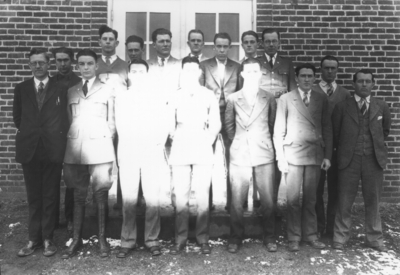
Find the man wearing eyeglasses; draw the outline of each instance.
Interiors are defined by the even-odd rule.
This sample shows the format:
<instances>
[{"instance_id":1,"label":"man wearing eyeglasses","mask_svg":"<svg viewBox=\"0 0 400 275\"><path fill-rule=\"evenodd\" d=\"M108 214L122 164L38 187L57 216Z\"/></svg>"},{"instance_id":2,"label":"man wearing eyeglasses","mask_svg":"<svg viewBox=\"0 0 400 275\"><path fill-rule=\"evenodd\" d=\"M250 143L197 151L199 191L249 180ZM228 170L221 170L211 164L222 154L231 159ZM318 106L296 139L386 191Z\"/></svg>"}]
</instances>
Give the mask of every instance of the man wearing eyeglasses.
<instances>
[{"instance_id":1,"label":"man wearing eyeglasses","mask_svg":"<svg viewBox=\"0 0 400 275\"><path fill-rule=\"evenodd\" d=\"M66 145L66 134L68 130L67 111L67 86L59 85L53 79L49 79L48 73L49 63L49 57L45 51L37 49L32 49L29 55L29 64L34 77L16 85L14 92L13 111L13 119L17 129L16 138L16 162L21 163L24 176L29 210L28 226L29 238L28 244L21 249L17 255L21 257L31 255L36 249L44 247L43 255L48 257L53 255L58 251L53 241L53 234L56 222L57 201L59 197L62 166Z\"/></svg>"},{"instance_id":2,"label":"man wearing eyeglasses","mask_svg":"<svg viewBox=\"0 0 400 275\"><path fill-rule=\"evenodd\" d=\"M383 243L382 225L379 212L379 205L383 182L383 172L386 167L388 154L385 142L389 135L391 123L391 115L388 105L382 100L378 99L371 95L375 82L373 73L368 69L363 69L356 72L353 77L354 97L348 99L337 104L332 115L332 121L335 147L338 148L337 154L338 168L339 173L338 178L339 199L334 228L333 249L342 250L350 235L351 221L351 209L358 191L358 186L361 179L361 187L364 200L365 212L366 245L380 252L385 252L389 250Z\"/></svg>"}]
</instances>

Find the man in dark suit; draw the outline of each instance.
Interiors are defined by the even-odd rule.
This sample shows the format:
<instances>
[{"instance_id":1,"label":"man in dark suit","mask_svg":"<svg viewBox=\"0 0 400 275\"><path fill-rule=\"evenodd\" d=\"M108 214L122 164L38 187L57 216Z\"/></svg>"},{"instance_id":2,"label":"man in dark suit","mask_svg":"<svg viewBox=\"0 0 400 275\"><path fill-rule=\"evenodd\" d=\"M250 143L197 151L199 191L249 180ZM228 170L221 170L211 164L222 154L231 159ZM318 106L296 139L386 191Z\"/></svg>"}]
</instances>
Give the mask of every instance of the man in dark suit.
<instances>
[{"instance_id":1,"label":"man in dark suit","mask_svg":"<svg viewBox=\"0 0 400 275\"><path fill-rule=\"evenodd\" d=\"M338 198L337 179L338 175L337 162L336 160L337 156L335 148L332 153L331 168L327 171L321 171L321 174L317 190L317 196L316 209L318 225L318 231L321 236L326 231L326 236L333 237L333 229ZM326 55L321 61L321 76L322 80L318 83L314 85L313 90L322 93L328 97L329 105L329 117L331 117L334 108L336 104L351 97L350 92L335 82L339 66L339 61L334 56ZM325 210L323 197L324 193L324 188L326 178L327 180L328 194L328 198L326 218L325 217Z\"/></svg>"},{"instance_id":2,"label":"man in dark suit","mask_svg":"<svg viewBox=\"0 0 400 275\"><path fill-rule=\"evenodd\" d=\"M21 257L30 255L37 249L44 245L43 256L53 256L58 251L52 239L56 221L57 201L59 197L62 166L66 145L66 134L68 127L66 107L67 103L67 87L60 85L48 77L49 58L46 52L38 49L32 49L29 55L29 65L33 73L34 77L18 84L14 89L13 118L15 125L18 130L16 136L16 161L22 165L26 188L29 210L28 230L29 234L29 243L17 253Z\"/></svg>"},{"instance_id":3,"label":"man in dark suit","mask_svg":"<svg viewBox=\"0 0 400 275\"><path fill-rule=\"evenodd\" d=\"M359 182L361 179L362 193L364 198L366 226L366 245L381 252L387 252L387 247L383 244L382 226L379 211L379 205L383 181L383 174L387 161L387 149L384 141L389 135L391 123L391 116L388 104L370 95L375 83L372 71L364 68L353 75L353 85L355 92L355 96L337 104L333 112L332 118L334 137L334 141L337 147L339 178L338 176L339 198L334 228L333 248L343 251L344 245L348 240L351 226L351 209L357 194Z\"/></svg>"},{"instance_id":4,"label":"man in dark suit","mask_svg":"<svg viewBox=\"0 0 400 275\"><path fill-rule=\"evenodd\" d=\"M250 180L253 176L253 181L258 188L260 194L262 207L264 236L263 241L269 252L277 252L277 247L275 237L274 194L275 166L275 154L272 139L276 110L276 102L274 96L260 89L258 84L261 77L261 62L251 57L243 61L241 74L245 80L243 89L229 96L225 116L225 128L232 143L230 150L230 170L232 197L232 201L230 210L231 232L228 248L229 252L236 254L244 236L243 204L246 198L248 191Z\"/></svg>"},{"instance_id":5,"label":"man in dark suit","mask_svg":"<svg viewBox=\"0 0 400 275\"><path fill-rule=\"evenodd\" d=\"M55 59L56 66L58 71L52 78L56 83L59 83L70 88L77 84L82 79L74 73L72 67L74 60L74 54L73 49L62 47L51 50ZM73 208L74 204L73 189L66 187L65 192L64 207L64 211L67 223L67 231L71 234L73 230ZM56 226L58 225L59 219L59 211L57 211L56 216ZM60 199L56 200L59 204L60 200ZM59 205L58 205L57 209L59 209Z\"/></svg>"},{"instance_id":6,"label":"man in dark suit","mask_svg":"<svg viewBox=\"0 0 400 275\"><path fill-rule=\"evenodd\" d=\"M240 64L228 58L228 54L231 47L231 39L228 33L217 33L214 37L214 47L215 57L206 60L200 63L200 67L202 70L202 74L200 78L200 84L213 91L219 104L222 126L225 120L226 98L231 94L237 91L238 81L238 71L240 67ZM231 197L229 179L229 149L231 141L229 139L223 126L217 139L221 140L224 147L225 155L225 165L227 173L227 202L226 209L229 210Z\"/></svg>"},{"instance_id":7,"label":"man in dark suit","mask_svg":"<svg viewBox=\"0 0 400 275\"><path fill-rule=\"evenodd\" d=\"M315 79L315 67L307 62L295 67L296 78L299 88L281 96L278 102L278 107L274 131L274 140L279 170L284 174L287 185L287 228L289 244L289 251L298 251L300 240L306 242L314 248L321 249L325 247L323 243L318 241L317 232L317 219L315 210L316 194L321 169L329 170L332 151L332 130L328 107L329 103L327 97L320 93L311 90ZM300 206L300 193L303 189L302 206Z\"/></svg>"},{"instance_id":8,"label":"man in dark suit","mask_svg":"<svg viewBox=\"0 0 400 275\"><path fill-rule=\"evenodd\" d=\"M191 52L190 52L188 56L197 57L200 63L201 62L205 60L209 58L202 53L202 51L204 47L204 35L202 31L197 29L192 29L194 30L189 31L187 44L189 47Z\"/></svg>"}]
</instances>

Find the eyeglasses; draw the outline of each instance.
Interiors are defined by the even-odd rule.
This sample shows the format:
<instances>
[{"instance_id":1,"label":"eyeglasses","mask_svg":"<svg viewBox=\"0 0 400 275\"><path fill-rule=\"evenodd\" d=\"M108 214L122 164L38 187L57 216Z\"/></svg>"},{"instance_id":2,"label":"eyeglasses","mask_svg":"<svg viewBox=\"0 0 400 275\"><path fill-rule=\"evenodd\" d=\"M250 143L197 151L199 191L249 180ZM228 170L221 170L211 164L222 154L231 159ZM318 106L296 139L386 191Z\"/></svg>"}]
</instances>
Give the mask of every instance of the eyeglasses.
<instances>
[{"instance_id":1,"label":"eyeglasses","mask_svg":"<svg viewBox=\"0 0 400 275\"><path fill-rule=\"evenodd\" d=\"M269 45L269 44L273 43L271 44L276 45L280 42L277 40L271 40L273 41L269 40L265 40L264 43Z\"/></svg>"},{"instance_id":2,"label":"eyeglasses","mask_svg":"<svg viewBox=\"0 0 400 275\"><path fill-rule=\"evenodd\" d=\"M36 61L38 62L29 62L29 65L32 67L37 67L39 64L39 67L43 67L43 66L48 64L48 62L40 61Z\"/></svg>"}]
</instances>

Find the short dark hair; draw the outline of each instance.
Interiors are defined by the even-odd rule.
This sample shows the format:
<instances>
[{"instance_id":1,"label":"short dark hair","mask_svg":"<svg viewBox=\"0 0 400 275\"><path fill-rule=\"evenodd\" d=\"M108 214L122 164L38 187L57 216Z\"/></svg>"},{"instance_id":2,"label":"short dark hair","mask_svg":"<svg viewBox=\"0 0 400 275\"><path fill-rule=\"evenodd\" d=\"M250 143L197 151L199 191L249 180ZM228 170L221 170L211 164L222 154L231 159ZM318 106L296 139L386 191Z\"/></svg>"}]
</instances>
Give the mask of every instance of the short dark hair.
<instances>
[{"instance_id":1,"label":"short dark hair","mask_svg":"<svg viewBox=\"0 0 400 275\"><path fill-rule=\"evenodd\" d=\"M58 53L62 53L66 54L70 57L71 61L74 61L74 51L70 48L64 47L61 47L53 49L51 51L54 57L55 58L56 58L56 54Z\"/></svg>"},{"instance_id":2,"label":"short dark hair","mask_svg":"<svg viewBox=\"0 0 400 275\"><path fill-rule=\"evenodd\" d=\"M134 59L133 62L132 60L128 66L128 70L130 71L132 65L135 64L141 64L145 66L147 70L148 73L149 67L148 63L144 60L140 59Z\"/></svg>"},{"instance_id":3,"label":"short dark hair","mask_svg":"<svg viewBox=\"0 0 400 275\"><path fill-rule=\"evenodd\" d=\"M118 32L115 30L111 28L106 25L102 25L99 29L99 37L101 38L104 33L112 32L114 34L116 41L118 38Z\"/></svg>"},{"instance_id":4,"label":"short dark hair","mask_svg":"<svg viewBox=\"0 0 400 275\"><path fill-rule=\"evenodd\" d=\"M159 28L155 30L154 30L152 34L152 39L153 43L156 43L157 39L157 36L160 35L169 35L172 40L172 35L171 31L168 30L164 28Z\"/></svg>"},{"instance_id":5,"label":"short dark hair","mask_svg":"<svg viewBox=\"0 0 400 275\"><path fill-rule=\"evenodd\" d=\"M31 59L29 58L33 55L38 55L43 54L45 57L48 63L50 60L50 58L46 50L38 48L32 48L29 54L28 58Z\"/></svg>"},{"instance_id":6,"label":"short dark hair","mask_svg":"<svg viewBox=\"0 0 400 275\"><path fill-rule=\"evenodd\" d=\"M197 29L193 29L189 31L188 36L188 41L190 41L190 35L193 33L197 33L202 35L203 42L204 40L204 34L201 30Z\"/></svg>"},{"instance_id":7,"label":"short dark hair","mask_svg":"<svg viewBox=\"0 0 400 275\"><path fill-rule=\"evenodd\" d=\"M141 37L134 35L129 36L126 40L125 44L126 46L130 43L134 43L135 42L140 44L141 49L143 49L144 45L144 41Z\"/></svg>"},{"instance_id":8,"label":"short dark hair","mask_svg":"<svg viewBox=\"0 0 400 275\"><path fill-rule=\"evenodd\" d=\"M254 36L256 38L256 42L259 42L259 38L257 33L251 30L244 32L241 37L241 41L243 42L244 37L248 35Z\"/></svg>"},{"instance_id":9,"label":"short dark hair","mask_svg":"<svg viewBox=\"0 0 400 275\"><path fill-rule=\"evenodd\" d=\"M327 56L323 57L320 63L320 67L322 68L323 62L326 60L336 61L339 68L339 62L337 58L331 55L325 55Z\"/></svg>"},{"instance_id":10,"label":"short dark hair","mask_svg":"<svg viewBox=\"0 0 400 275\"><path fill-rule=\"evenodd\" d=\"M218 38L223 39L228 39L229 41L229 45L230 45L232 41L230 36L229 34L225 32L223 32L215 34L214 39L214 41L213 39L215 45L216 41Z\"/></svg>"},{"instance_id":11,"label":"short dark hair","mask_svg":"<svg viewBox=\"0 0 400 275\"><path fill-rule=\"evenodd\" d=\"M97 54L92 50L88 48L84 49L82 49L77 53L76 58L78 61L79 57L84 56L90 56L94 58L97 64L97 58L98 60Z\"/></svg>"},{"instance_id":12,"label":"short dark hair","mask_svg":"<svg viewBox=\"0 0 400 275\"><path fill-rule=\"evenodd\" d=\"M277 33L279 41L280 39L280 33L277 29L271 28L267 28L263 30L262 35L262 41L264 41L264 35L266 34L273 33Z\"/></svg>"},{"instance_id":13,"label":"short dark hair","mask_svg":"<svg viewBox=\"0 0 400 275\"><path fill-rule=\"evenodd\" d=\"M252 57L250 57L246 59L241 63L239 70L239 73L243 71L244 67L244 65L251 64L258 64L260 66L260 70L262 68L262 64L261 64L260 60L257 59Z\"/></svg>"},{"instance_id":14,"label":"short dark hair","mask_svg":"<svg viewBox=\"0 0 400 275\"><path fill-rule=\"evenodd\" d=\"M316 73L316 69L315 66L309 63L303 63L299 65L298 65L295 70L295 73L297 77L298 77L300 70L306 68L306 69L310 69L313 70L314 77Z\"/></svg>"},{"instance_id":15,"label":"short dark hair","mask_svg":"<svg viewBox=\"0 0 400 275\"><path fill-rule=\"evenodd\" d=\"M184 65L184 64L189 63L195 63L199 65L200 63L198 58L197 57L187 56L184 59L183 57L181 64L182 62L182 69Z\"/></svg>"},{"instance_id":16,"label":"short dark hair","mask_svg":"<svg viewBox=\"0 0 400 275\"><path fill-rule=\"evenodd\" d=\"M356 71L353 76L353 82L355 83L357 80L357 74L360 73L367 74L371 74L372 78L372 81L375 82L374 76L371 70L369 69L361 69L357 71Z\"/></svg>"}]
</instances>

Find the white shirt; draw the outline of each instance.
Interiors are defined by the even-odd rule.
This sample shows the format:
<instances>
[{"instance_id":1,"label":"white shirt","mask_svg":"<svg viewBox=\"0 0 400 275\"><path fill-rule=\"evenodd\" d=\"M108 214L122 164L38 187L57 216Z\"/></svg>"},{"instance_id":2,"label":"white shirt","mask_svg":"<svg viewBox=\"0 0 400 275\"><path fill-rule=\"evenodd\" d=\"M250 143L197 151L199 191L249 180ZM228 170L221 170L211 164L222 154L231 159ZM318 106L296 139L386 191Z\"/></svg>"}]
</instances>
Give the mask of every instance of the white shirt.
<instances>
[{"instance_id":1,"label":"white shirt","mask_svg":"<svg viewBox=\"0 0 400 275\"><path fill-rule=\"evenodd\" d=\"M202 52L201 54L197 56L191 53L190 52L190 56L193 57L197 57L199 61L202 59L202 54L203 56Z\"/></svg>"},{"instance_id":2,"label":"white shirt","mask_svg":"<svg viewBox=\"0 0 400 275\"><path fill-rule=\"evenodd\" d=\"M354 96L357 102L360 109L361 109L362 103L363 102L361 97L356 94L354 94ZM370 96L366 97L365 99L367 110L368 110L370 103Z\"/></svg>"},{"instance_id":3,"label":"white shirt","mask_svg":"<svg viewBox=\"0 0 400 275\"><path fill-rule=\"evenodd\" d=\"M89 79L88 86L87 84L88 90L89 92L96 78L95 75L93 78ZM83 85L85 84L86 80L82 78Z\"/></svg>"},{"instance_id":4,"label":"white shirt","mask_svg":"<svg viewBox=\"0 0 400 275\"><path fill-rule=\"evenodd\" d=\"M110 64L111 64L117 59L117 55L115 54L109 57L110 59ZM106 64L106 56L102 55L102 59Z\"/></svg>"},{"instance_id":5,"label":"white shirt","mask_svg":"<svg viewBox=\"0 0 400 275\"><path fill-rule=\"evenodd\" d=\"M277 55L277 54L276 52L272 58L272 64L275 64L276 59ZM265 55L268 61L269 62L271 58L268 54L265 53Z\"/></svg>"},{"instance_id":6,"label":"white shirt","mask_svg":"<svg viewBox=\"0 0 400 275\"><path fill-rule=\"evenodd\" d=\"M157 58L159 66L162 66L162 57L157 56ZM167 64L170 57L170 54L168 57L164 58L164 66Z\"/></svg>"},{"instance_id":7,"label":"white shirt","mask_svg":"<svg viewBox=\"0 0 400 275\"><path fill-rule=\"evenodd\" d=\"M218 73L220 80L221 86L224 80L225 73L225 69L227 62L227 58L223 63L216 58L217 63L218 67Z\"/></svg>"},{"instance_id":8,"label":"white shirt","mask_svg":"<svg viewBox=\"0 0 400 275\"><path fill-rule=\"evenodd\" d=\"M43 84L43 86L44 88L47 84L49 80L49 79L48 75L44 80L41 81L39 80L34 77L34 79L36 90L38 93L40 82L44 83Z\"/></svg>"},{"instance_id":9,"label":"white shirt","mask_svg":"<svg viewBox=\"0 0 400 275\"><path fill-rule=\"evenodd\" d=\"M304 102L305 95L306 96L304 91L299 87L298 89L300 92L300 94ZM308 102L310 102L311 90L309 90L307 94Z\"/></svg>"},{"instance_id":10,"label":"white shirt","mask_svg":"<svg viewBox=\"0 0 400 275\"><path fill-rule=\"evenodd\" d=\"M327 94L328 89L329 85L326 81L322 80L321 80L319 84L322 90ZM337 83L334 81L331 83L333 88L333 92L335 92L337 87Z\"/></svg>"}]
</instances>

